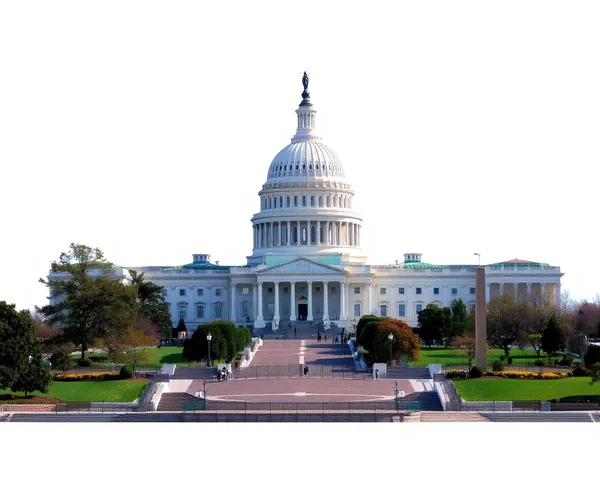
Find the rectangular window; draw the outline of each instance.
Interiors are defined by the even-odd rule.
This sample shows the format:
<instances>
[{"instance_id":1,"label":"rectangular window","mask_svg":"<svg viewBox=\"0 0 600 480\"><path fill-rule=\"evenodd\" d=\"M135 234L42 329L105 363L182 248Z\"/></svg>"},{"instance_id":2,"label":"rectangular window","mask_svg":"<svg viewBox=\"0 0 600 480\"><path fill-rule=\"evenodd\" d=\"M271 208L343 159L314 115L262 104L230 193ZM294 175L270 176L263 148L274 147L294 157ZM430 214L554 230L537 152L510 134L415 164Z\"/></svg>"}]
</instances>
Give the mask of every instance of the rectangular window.
<instances>
[{"instance_id":1,"label":"rectangular window","mask_svg":"<svg viewBox=\"0 0 600 480\"><path fill-rule=\"evenodd\" d=\"M249 288L247 287L243 287L242 290L242 294L245 295L249 294Z\"/></svg>"},{"instance_id":2,"label":"rectangular window","mask_svg":"<svg viewBox=\"0 0 600 480\"><path fill-rule=\"evenodd\" d=\"M306 292L306 288L304 287L300 287L299 289L299 293L304 293Z\"/></svg>"},{"instance_id":3,"label":"rectangular window","mask_svg":"<svg viewBox=\"0 0 600 480\"><path fill-rule=\"evenodd\" d=\"M385 295L386 293L386 288L380 288L380 293L381 295Z\"/></svg>"},{"instance_id":4,"label":"rectangular window","mask_svg":"<svg viewBox=\"0 0 600 480\"><path fill-rule=\"evenodd\" d=\"M452 295L457 295L457 288L452 288Z\"/></svg>"},{"instance_id":5,"label":"rectangular window","mask_svg":"<svg viewBox=\"0 0 600 480\"><path fill-rule=\"evenodd\" d=\"M400 295L404 295L405 294L405 290L404 287L399 287L399 293Z\"/></svg>"},{"instance_id":6,"label":"rectangular window","mask_svg":"<svg viewBox=\"0 0 600 480\"><path fill-rule=\"evenodd\" d=\"M360 317L361 315L361 305L359 304L354 304L354 317Z\"/></svg>"},{"instance_id":7,"label":"rectangular window","mask_svg":"<svg viewBox=\"0 0 600 480\"><path fill-rule=\"evenodd\" d=\"M181 296L185 296L185 289L179 289L179 295Z\"/></svg>"},{"instance_id":8,"label":"rectangular window","mask_svg":"<svg viewBox=\"0 0 600 480\"><path fill-rule=\"evenodd\" d=\"M199 288L201 289L197 289L197 296L203 296L203 289Z\"/></svg>"},{"instance_id":9,"label":"rectangular window","mask_svg":"<svg viewBox=\"0 0 600 480\"><path fill-rule=\"evenodd\" d=\"M197 305L196 308L197 318L200 319L204 319L204 312L205 306L203 305Z\"/></svg>"},{"instance_id":10,"label":"rectangular window","mask_svg":"<svg viewBox=\"0 0 600 480\"><path fill-rule=\"evenodd\" d=\"M216 320L222 320L223 318L223 304L221 303L215 303L213 306L213 318Z\"/></svg>"},{"instance_id":11,"label":"rectangular window","mask_svg":"<svg viewBox=\"0 0 600 480\"><path fill-rule=\"evenodd\" d=\"M416 294L419 295L422 293L422 289L421 287L417 287L416 290Z\"/></svg>"},{"instance_id":12,"label":"rectangular window","mask_svg":"<svg viewBox=\"0 0 600 480\"><path fill-rule=\"evenodd\" d=\"M436 286L433 290L433 292L435 295L439 295L439 293L440 289L437 287Z\"/></svg>"},{"instance_id":13,"label":"rectangular window","mask_svg":"<svg viewBox=\"0 0 600 480\"><path fill-rule=\"evenodd\" d=\"M180 305L178 308L179 318L182 319L186 319L187 313L187 306L185 305Z\"/></svg>"},{"instance_id":14,"label":"rectangular window","mask_svg":"<svg viewBox=\"0 0 600 480\"><path fill-rule=\"evenodd\" d=\"M405 317L406 315L406 305L404 304L399 304L398 311L398 316L401 317Z\"/></svg>"},{"instance_id":15,"label":"rectangular window","mask_svg":"<svg viewBox=\"0 0 600 480\"><path fill-rule=\"evenodd\" d=\"M287 295L288 291L288 287L284 287L283 289L283 293L286 293Z\"/></svg>"},{"instance_id":16,"label":"rectangular window","mask_svg":"<svg viewBox=\"0 0 600 480\"><path fill-rule=\"evenodd\" d=\"M475 289L476 288L472 287L470 289L470 294L473 294L471 295L475 294Z\"/></svg>"},{"instance_id":17,"label":"rectangular window","mask_svg":"<svg viewBox=\"0 0 600 480\"><path fill-rule=\"evenodd\" d=\"M421 304L416 304L416 310L417 314L423 310L423 305Z\"/></svg>"},{"instance_id":18,"label":"rectangular window","mask_svg":"<svg viewBox=\"0 0 600 480\"><path fill-rule=\"evenodd\" d=\"M221 296L221 290L222 289L219 288L215 289L215 296Z\"/></svg>"},{"instance_id":19,"label":"rectangular window","mask_svg":"<svg viewBox=\"0 0 600 480\"><path fill-rule=\"evenodd\" d=\"M244 320L248 318L250 316L249 311L250 304L246 302L245 302L243 303L242 304L242 317Z\"/></svg>"},{"instance_id":20,"label":"rectangular window","mask_svg":"<svg viewBox=\"0 0 600 480\"><path fill-rule=\"evenodd\" d=\"M316 288L315 286L315 290L318 294L321 290L321 287L317 286Z\"/></svg>"},{"instance_id":21,"label":"rectangular window","mask_svg":"<svg viewBox=\"0 0 600 480\"><path fill-rule=\"evenodd\" d=\"M334 293L336 292L336 287L331 287L331 292Z\"/></svg>"},{"instance_id":22,"label":"rectangular window","mask_svg":"<svg viewBox=\"0 0 600 480\"><path fill-rule=\"evenodd\" d=\"M272 287L268 287L267 291L268 293L272 293L273 292L273 288Z\"/></svg>"},{"instance_id":23,"label":"rectangular window","mask_svg":"<svg viewBox=\"0 0 600 480\"><path fill-rule=\"evenodd\" d=\"M354 287L354 294L358 295L359 293L360 295L360 287Z\"/></svg>"},{"instance_id":24,"label":"rectangular window","mask_svg":"<svg viewBox=\"0 0 600 480\"><path fill-rule=\"evenodd\" d=\"M387 306L386 304L382 304L381 306L380 304L380 316L387 316Z\"/></svg>"}]
</instances>

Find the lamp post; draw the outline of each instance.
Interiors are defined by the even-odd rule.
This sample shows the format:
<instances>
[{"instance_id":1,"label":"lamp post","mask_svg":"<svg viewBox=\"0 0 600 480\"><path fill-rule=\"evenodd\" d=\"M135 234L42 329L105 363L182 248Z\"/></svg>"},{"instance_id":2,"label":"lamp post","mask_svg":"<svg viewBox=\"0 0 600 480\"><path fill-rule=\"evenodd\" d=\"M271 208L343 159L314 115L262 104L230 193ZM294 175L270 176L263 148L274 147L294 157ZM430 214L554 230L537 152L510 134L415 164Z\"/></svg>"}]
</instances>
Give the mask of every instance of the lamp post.
<instances>
[{"instance_id":1,"label":"lamp post","mask_svg":"<svg viewBox=\"0 0 600 480\"><path fill-rule=\"evenodd\" d=\"M212 335L209 333L206 338L207 338L208 346L208 365L209 367L212 366L210 356L210 343L212 339Z\"/></svg>"},{"instance_id":2,"label":"lamp post","mask_svg":"<svg viewBox=\"0 0 600 480\"><path fill-rule=\"evenodd\" d=\"M392 342L394 337L392 333L389 333L388 338L388 339L390 342L390 366L392 363Z\"/></svg>"},{"instance_id":3,"label":"lamp post","mask_svg":"<svg viewBox=\"0 0 600 480\"><path fill-rule=\"evenodd\" d=\"M31 365L33 359L32 355L29 355L28 357L28 361Z\"/></svg>"},{"instance_id":4,"label":"lamp post","mask_svg":"<svg viewBox=\"0 0 600 480\"><path fill-rule=\"evenodd\" d=\"M478 264L481 265L481 260L480 262L481 256L479 253L474 253L474 255L478 256Z\"/></svg>"}]
</instances>

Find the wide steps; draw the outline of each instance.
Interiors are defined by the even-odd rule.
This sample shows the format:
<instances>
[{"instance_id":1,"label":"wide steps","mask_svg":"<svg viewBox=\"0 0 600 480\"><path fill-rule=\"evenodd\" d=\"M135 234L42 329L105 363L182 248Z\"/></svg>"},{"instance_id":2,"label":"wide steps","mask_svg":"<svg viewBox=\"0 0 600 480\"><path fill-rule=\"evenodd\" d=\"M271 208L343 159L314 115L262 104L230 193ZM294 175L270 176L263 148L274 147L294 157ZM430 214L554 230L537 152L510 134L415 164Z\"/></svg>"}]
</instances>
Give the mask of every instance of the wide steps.
<instances>
[{"instance_id":1,"label":"wide steps","mask_svg":"<svg viewBox=\"0 0 600 480\"><path fill-rule=\"evenodd\" d=\"M421 379L431 379L431 377L428 368L424 367L391 367L387 369L385 379L410 379L414 380Z\"/></svg>"},{"instance_id":2,"label":"wide steps","mask_svg":"<svg viewBox=\"0 0 600 480\"><path fill-rule=\"evenodd\" d=\"M407 402L418 401L420 408L423 411L443 411L437 392L433 391L428 391L424 392L416 392L409 394L402 398L403 401L409 401Z\"/></svg>"},{"instance_id":3,"label":"wide steps","mask_svg":"<svg viewBox=\"0 0 600 480\"><path fill-rule=\"evenodd\" d=\"M184 403L191 402L198 402L199 399L190 394L184 393L164 393L158 406L157 411L183 411Z\"/></svg>"},{"instance_id":4,"label":"wide steps","mask_svg":"<svg viewBox=\"0 0 600 480\"><path fill-rule=\"evenodd\" d=\"M214 367L182 367L178 366L175 370L174 375L169 378L174 379L183 379L212 380L215 375L217 375L217 369Z\"/></svg>"}]
</instances>

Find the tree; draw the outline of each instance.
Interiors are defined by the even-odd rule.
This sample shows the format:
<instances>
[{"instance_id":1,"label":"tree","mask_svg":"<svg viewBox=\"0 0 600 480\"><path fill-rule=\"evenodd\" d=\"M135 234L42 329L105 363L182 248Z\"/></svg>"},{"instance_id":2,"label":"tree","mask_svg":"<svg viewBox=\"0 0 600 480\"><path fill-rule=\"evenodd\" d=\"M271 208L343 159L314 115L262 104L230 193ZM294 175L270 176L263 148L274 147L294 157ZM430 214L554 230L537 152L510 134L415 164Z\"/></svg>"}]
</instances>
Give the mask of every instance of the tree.
<instances>
[{"instance_id":1,"label":"tree","mask_svg":"<svg viewBox=\"0 0 600 480\"><path fill-rule=\"evenodd\" d=\"M520 303L511 295L503 295L493 299L487 304L487 313L486 317L488 342L494 347L502 349L506 357L509 356L511 347L517 343L523 332L523 320L524 304Z\"/></svg>"},{"instance_id":2,"label":"tree","mask_svg":"<svg viewBox=\"0 0 600 480\"><path fill-rule=\"evenodd\" d=\"M373 349L374 357L382 361L389 359L390 351L390 341L388 337L390 333L394 336L391 342L392 359L397 360L401 360L407 362L420 359L420 342L418 336L415 335L410 327L403 321L390 318L382 318L380 322L369 323L366 328L370 328L371 325L375 325L375 334L373 342Z\"/></svg>"},{"instance_id":3,"label":"tree","mask_svg":"<svg viewBox=\"0 0 600 480\"><path fill-rule=\"evenodd\" d=\"M157 338L147 334L141 330L136 328L129 328L128 330L117 337L114 356L116 362L131 366L133 371L134 376L138 365L143 362L151 359L151 354L146 347L154 346Z\"/></svg>"},{"instance_id":4,"label":"tree","mask_svg":"<svg viewBox=\"0 0 600 480\"><path fill-rule=\"evenodd\" d=\"M434 304L428 304L418 315L418 325L420 334L422 339L428 347L435 343L441 344L445 338L449 335L451 328L451 320L452 314L450 308L446 307L441 308Z\"/></svg>"},{"instance_id":5,"label":"tree","mask_svg":"<svg viewBox=\"0 0 600 480\"><path fill-rule=\"evenodd\" d=\"M553 355L560 351L564 350L565 346L565 337L562 329L553 315L549 320L541 338L541 348L549 355Z\"/></svg>"},{"instance_id":6,"label":"tree","mask_svg":"<svg viewBox=\"0 0 600 480\"><path fill-rule=\"evenodd\" d=\"M176 328L177 332L177 337L180 332L187 332L187 329L184 318L180 318Z\"/></svg>"},{"instance_id":7,"label":"tree","mask_svg":"<svg viewBox=\"0 0 600 480\"><path fill-rule=\"evenodd\" d=\"M450 307L451 315L450 330L448 336L451 342L454 337L464 335L468 328L468 320L467 307L461 298L456 298L451 302Z\"/></svg>"},{"instance_id":8,"label":"tree","mask_svg":"<svg viewBox=\"0 0 600 480\"><path fill-rule=\"evenodd\" d=\"M210 352L211 362L215 360L222 360L226 358L228 351L227 342L220 329L210 324L204 324L199 326L190 339L185 340L182 356L188 361L197 361L208 360L208 346L207 335L211 333Z\"/></svg>"},{"instance_id":9,"label":"tree","mask_svg":"<svg viewBox=\"0 0 600 480\"><path fill-rule=\"evenodd\" d=\"M165 300L163 294L163 287L152 282L144 280L144 272L138 274L137 271L131 270L130 273L132 278L131 284L137 288L137 296L139 300L140 315L150 318L161 329L161 338L171 338L172 332L172 326L171 317L168 304Z\"/></svg>"},{"instance_id":10,"label":"tree","mask_svg":"<svg viewBox=\"0 0 600 480\"><path fill-rule=\"evenodd\" d=\"M107 261L100 250L83 245L71 244L69 251L61 254L59 261L51 263L51 272L56 275L46 280L39 280L50 289L50 298L55 301L39 310L47 316L50 324L62 327L64 339L81 346L82 358L87 358L88 347L99 339L105 338L113 331L124 331L135 323L138 313L136 287L123 284L118 280L113 278L114 266Z\"/></svg>"},{"instance_id":11,"label":"tree","mask_svg":"<svg viewBox=\"0 0 600 480\"><path fill-rule=\"evenodd\" d=\"M363 346L368 352L374 353L374 342L378 326L383 319L379 318L376 320L372 320L367 323L363 325L358 341L359 345Z\"/></svg>"},{"instance_id":12,"label":"tree","mask_svg":"<svg viewBox=\"0 0 600 480\"><path fill-rule=\"evenodd\" d=\"M473 361L476 357L476 341L474 335L467 334L463 335L457 336L452 339L451 347L456 351L456 356L465 358L468 362L469 370L470 371L473 365Z\"/></svg>"},{"instance_id":13,"label":"tree","mask_svg":"<svg viewBox=\"0 0 600 480\"><path fill-rule=\"evenodd\" d=\"M18 312L13 304L9 304L0 300L0 390L9 388L14 392L24 392L26 396L30 393L37 390L46 394L50 380L49 368L43 365L40 343L36 338L36 329L32 321L30 313L26 310Z\"/></svg>"},{"instance_id":14,"label":"tree","mask_svg":"<svg viewBox=\"0 0 600 480\"><path fill-rule=\"evenodd\" d=\"M362 330L366 324L371 322L374 321L379 321L380 317L372 315L365 315L360 318L360 319L356 326L356 336L357 342L360 337Z\"/></svg>"},{"instance_id":15,"label":"tree","mask_svg":"<svg viewBox=\"0 0 600 480\"><path fill-rule=\"evenodd\" d=\"M591 370L591 378L590 385L592 385L597 382L600 382L600 364L595 364Z\"/></svg>"}]
</instances>

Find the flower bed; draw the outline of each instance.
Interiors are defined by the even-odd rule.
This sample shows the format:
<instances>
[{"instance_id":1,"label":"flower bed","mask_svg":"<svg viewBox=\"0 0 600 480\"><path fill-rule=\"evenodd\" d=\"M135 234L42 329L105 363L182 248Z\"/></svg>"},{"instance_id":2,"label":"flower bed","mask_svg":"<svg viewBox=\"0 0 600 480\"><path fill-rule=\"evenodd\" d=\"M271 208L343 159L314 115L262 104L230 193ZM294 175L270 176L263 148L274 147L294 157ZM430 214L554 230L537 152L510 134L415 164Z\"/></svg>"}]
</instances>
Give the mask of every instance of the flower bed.
<instances>
[{"instance_id":1,"label":"flower bed","mask_svg":"<svg viewBox=\"0 0 600 480\"><path fill-rule=\"evenodd\" d=\"M96 381L103 380L117 380L121 379L120 372L92 372L88 373L66 374L56 374L54 377L54 381L60 382L75 381L81 381L92 380Z\"/></svg>"},{"instance_id":2,"label":"flower bed","mask_svg":"<svg viewBox=\"0 0 600 480\"><path fill-rule=\"evenodd\" d=\"M483 376L488 377L515 379L549 380L569 378L573 376L573 372L546 372L542 373L530 371L520 371L516 370L514 371L486 371ZM460 370L449 370L446 374L446 379L465 379L469 378L468 372Z\"/></svg>"}]
</instances>

